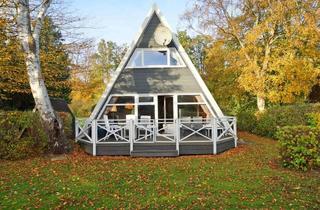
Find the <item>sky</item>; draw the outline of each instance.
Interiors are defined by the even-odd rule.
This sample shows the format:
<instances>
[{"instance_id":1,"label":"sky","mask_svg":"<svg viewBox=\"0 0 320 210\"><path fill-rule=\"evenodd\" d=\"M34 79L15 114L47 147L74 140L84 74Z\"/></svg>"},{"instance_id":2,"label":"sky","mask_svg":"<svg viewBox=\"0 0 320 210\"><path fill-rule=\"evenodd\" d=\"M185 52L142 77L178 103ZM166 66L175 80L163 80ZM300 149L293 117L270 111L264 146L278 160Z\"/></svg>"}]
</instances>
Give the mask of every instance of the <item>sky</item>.
<instances>
[{"instance_id":1,"label":"sky","mask_svg":"<svg viewBox=\"0 0 320 210\"><path fill-rule=\"evenodd\" d=\"M131 43L148 12L154 3L156 3L167 20L167 21L173 30L181 30L186 29L185 23L179 19L186 9L190 4L188 0L73 0L71 7L79 14L76 14L86 19L82 22L85 27L86 28L80 29L84 36L98 40L102 39L114 41L120 44L125 43Z\"/></svg>"}]
</instances>

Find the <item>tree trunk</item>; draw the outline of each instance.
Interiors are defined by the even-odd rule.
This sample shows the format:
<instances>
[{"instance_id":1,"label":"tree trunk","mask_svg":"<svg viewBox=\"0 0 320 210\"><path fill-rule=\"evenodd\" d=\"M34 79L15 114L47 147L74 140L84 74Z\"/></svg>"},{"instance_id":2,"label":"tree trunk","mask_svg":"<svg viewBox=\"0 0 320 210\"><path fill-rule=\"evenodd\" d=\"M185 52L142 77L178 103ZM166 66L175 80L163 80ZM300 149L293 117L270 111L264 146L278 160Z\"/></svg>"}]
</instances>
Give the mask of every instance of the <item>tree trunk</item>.
<instances>
[{"instance_id":1,"label":"tree trunk","mask_svg":"<svg viewBox=\"0 0 320 210\"><path fill-rule=\"evenodd\" d=\"M259 111L261 112L265 111L265 98L260 96L257 96L257 106Z\"/></svg>"},{"instance_id":2,"label":"tree trunk","mask_svg":"<svg viewBox=\"0 0 320 210\"><path fill-rule=\"evenodd\" d=\"M65 153L67 149L66 136L65 138L62 121L59 117L54 111L45 85L44 80L41 73L40 62L39 58L31 52L26 54L26 60L27 70L29 78L29 82L32 94L38 111L49 138L49 152L56 153Z\"/></svg>"},{"instance_id":3,"label":"tree trunk","mask_svg":"<svg viewBox=\"0 0 320 210\"><path fill-rule=\"evenodd\" d=\"M44 16L50 4L51 0L44 0L42 3L38 13L35 26L32 33L32 26L31 24L29 2L28 0L17 0L18 10L18 14L17 23L19 36L25 55L25 61L29 78L29 82L32 94L35 102L36 108L39 112L40 116L49 138L49 152L56 153L66 153L68 146L64 132L62 122L54 111L42 76L41 69L39 51L39 40L40 32Z\"/></svg>"}]
</instances>

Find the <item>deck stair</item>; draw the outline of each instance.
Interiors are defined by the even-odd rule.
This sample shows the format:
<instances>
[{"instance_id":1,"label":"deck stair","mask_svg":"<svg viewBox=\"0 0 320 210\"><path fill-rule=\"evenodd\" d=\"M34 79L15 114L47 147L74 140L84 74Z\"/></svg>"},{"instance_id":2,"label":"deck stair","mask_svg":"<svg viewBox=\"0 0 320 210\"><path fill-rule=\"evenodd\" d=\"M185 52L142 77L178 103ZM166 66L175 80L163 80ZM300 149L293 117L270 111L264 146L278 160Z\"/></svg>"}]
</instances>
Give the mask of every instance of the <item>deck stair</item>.
<instances>
[{"instance_id":1,"label":"deck stair","mask_svg":"<svg viewBox=\"0 0 320 210\"><path fill-rule=\"evenodd\" d=\"M133 151L131 152L131 156L136 157L174 157L179 155L178 150L177 152L175 143L151 143L153 144L147 143L138 143L133 145Z\"/></svg>"},{"instance_id":2,"label":"deck stair","mask_svg":"<svg viewBox=\"0 0 320 210\"><path fill-rule=\"evenodd\" d=\"M136 157L175 157L179 155L177 150L134 150L131 152L131 156Z\"/></svg>"}]
</instances>

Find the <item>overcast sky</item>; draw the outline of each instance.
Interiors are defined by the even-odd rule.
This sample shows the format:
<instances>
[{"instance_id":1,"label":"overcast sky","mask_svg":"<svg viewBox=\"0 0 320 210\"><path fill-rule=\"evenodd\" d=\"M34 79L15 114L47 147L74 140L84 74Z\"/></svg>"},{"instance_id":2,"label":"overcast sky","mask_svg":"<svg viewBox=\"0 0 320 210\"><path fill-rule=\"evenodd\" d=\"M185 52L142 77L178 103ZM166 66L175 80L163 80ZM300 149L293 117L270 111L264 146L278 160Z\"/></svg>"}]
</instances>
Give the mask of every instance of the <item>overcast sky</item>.
<instances>
[{"instance_id":1,"label":"overcast sky","mask_svg":"<svg viewBox=\"0 0 320 210\"><path fill-rule=\"evenodd\" d=\"M153 3L157 4L172 28L174 30L186 28L184 23L179 19L189 5L188 0L73 0L72 4L72 8L76 10L80 16L87 18L84 22L85 26L90 28L81 29L85 36L94 38L97 40L102 39L114 41L120 43L130 43L135 36L137 32Z\"/></svg>"}]
</instances>

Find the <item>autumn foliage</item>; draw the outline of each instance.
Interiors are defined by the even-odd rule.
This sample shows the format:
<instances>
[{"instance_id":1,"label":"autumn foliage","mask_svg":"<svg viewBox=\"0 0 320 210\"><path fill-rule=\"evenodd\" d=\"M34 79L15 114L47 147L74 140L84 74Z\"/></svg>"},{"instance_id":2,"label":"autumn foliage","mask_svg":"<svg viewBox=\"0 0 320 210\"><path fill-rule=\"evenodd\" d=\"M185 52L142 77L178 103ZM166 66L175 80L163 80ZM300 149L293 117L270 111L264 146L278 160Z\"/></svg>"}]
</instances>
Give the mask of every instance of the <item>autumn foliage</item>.
<instances>
[{"instance_id":1,"label":"autumn foliage","mask_svg":"<svg viewBox=\"0 0 320 210\"><path fill-rule=\"evenodd\" d=\"M290 0L278 1L274 0L270 1L262 0L257 1L247 0L236 1L220 0L196 0L192 9L185 13L185 18L192 27L197 27L197 29L212 36L213 40L212 44L208 49L206 65L208 82L212 82L212 89L215 95L221 96L225 89L229 89L227 93L234 91L233 96L237 99L237 94L247 95L246 93L257 98L257 105L260 110L264 110L266 102L271 103L292 103L297 101L306 100L313 86L319 82L320 69L319 65L320 59L319 45L320 37L318 21L320 16L319 9L319 2L313 0L301 1L294 1Z\"/></svg>"},{"instance_id":2,"label":"autumn foliage","mask_svg":"<svg viewBox=\"0 0 320 210\"><path fill-rule=\"evenodd\" d=\"M32 97L23 53L20 44L14 32L8 34L8 31L12 26L9 19L1 19L0 24L0 43L3 47L0 48L0 82L0 104L11 109L14 108L23 109L34 108L34 102ZM70 60L66 49L62 42L62 36L60 30L52 21L48 16L44 21L43 27L41 32L40 45L40 56L43 73L50 97L63 98L68 101L70 101L69 95L71 90L69 81L71 60Z\"/></svg>"}]
</instances>

